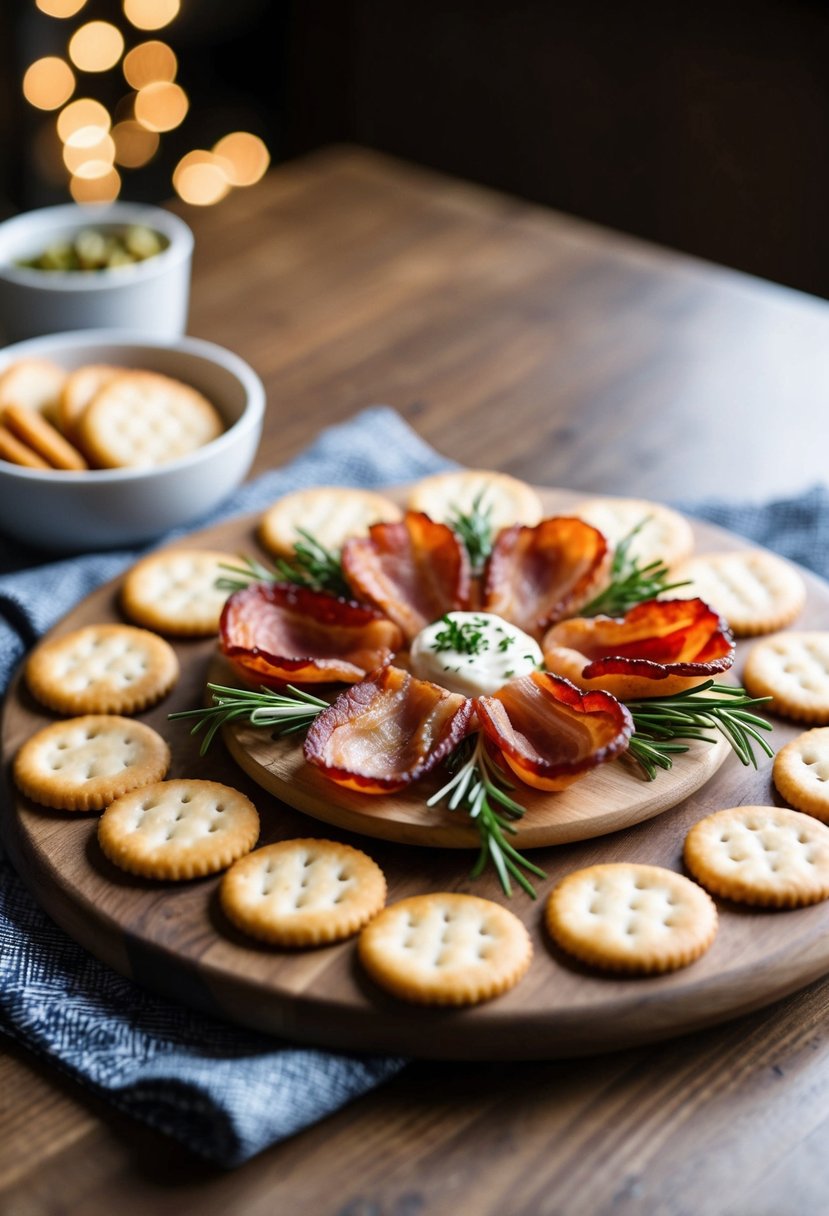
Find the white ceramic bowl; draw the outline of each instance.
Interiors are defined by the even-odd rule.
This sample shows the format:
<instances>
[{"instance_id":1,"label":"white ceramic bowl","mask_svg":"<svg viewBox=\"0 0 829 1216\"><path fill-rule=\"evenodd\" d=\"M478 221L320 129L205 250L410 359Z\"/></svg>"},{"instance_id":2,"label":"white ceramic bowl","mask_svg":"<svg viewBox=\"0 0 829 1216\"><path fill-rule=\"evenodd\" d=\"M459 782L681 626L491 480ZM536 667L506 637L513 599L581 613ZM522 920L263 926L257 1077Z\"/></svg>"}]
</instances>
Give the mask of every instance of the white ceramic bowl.
<instances>
[{"instance_id":1,"label":"white ceramic bowl","mask_svg":"<svg viewBox=\"0 0 829 1216\"><path fill-rule=\"evenodd\" d=\"M7 341L62 331L104 327L129 328L173 338L186 331L193 241L192 231L179 217L159 207L118 202L99 206L68 204L22 213L0 224L0 334ZM47 271L16 265L18 259L37 256L56 242L74 237L83 229L142 224L161 234L168 242L166 249L142 262L98 271Z\"/></svg>"},{"instance_id":2,"label":"white ceramic bowl","mask_svg":"<svg viewBox=\"0 0 829 1216\"><path fill-rule=\"evenodd\" d=\"M49 358L69 370L90 363L106 363L162 372L195 387L217 407L228 428L217 438L182 458L151 468L93 470L84 472L30 470L0 460L0 533L45 549L69 552L128 545L156 538L171 528L193 523L217 505L245 479L259 443L264 415L265 395L261 380L240 357L214 344L186 336L170 343L132 331L99 330L51 335L10 346L0 351L0 375L9 364L24 357Z\"/></svg>"}]
</instances>

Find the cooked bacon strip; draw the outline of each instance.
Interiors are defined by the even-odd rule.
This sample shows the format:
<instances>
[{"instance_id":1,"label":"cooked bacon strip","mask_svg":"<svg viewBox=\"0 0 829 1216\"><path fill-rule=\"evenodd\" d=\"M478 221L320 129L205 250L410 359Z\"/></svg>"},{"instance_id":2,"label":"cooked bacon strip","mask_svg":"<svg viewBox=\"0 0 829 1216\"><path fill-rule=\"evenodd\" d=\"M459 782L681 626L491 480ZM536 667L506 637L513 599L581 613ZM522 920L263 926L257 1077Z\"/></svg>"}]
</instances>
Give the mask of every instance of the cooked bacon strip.
<instances>
[{"instance_id":1,"label":"cooked bacon strip","mask_svg":"<svg viewBox=\"0 0 829 1216\"><path fill-rule=\"evenodd\" d=\"M305 758L338 784L370 795L398 791L428 772L451 752L468 731L474 712L474 702L390 665L371 673L361 682L342 692L329 708L323 711L310 727L304 747Z\"/></svg>"},{"instance_id":2,"label":"cooked bacon strip","mask_svg":"<svg viewBox=\"0 0 829 1216\"><path fill-rule=\"evenodd\" d=\"M727 626L717 613L701 600L695 598L664 601L650 600L637 605L621 619L605 617L571 619L555 625L544 638L543 647L546 668L571 680L583 689L604 688L623 700L654 696L668 696L692 687L730 668L734 660L734 643Z\"/></svg>"},{"instance_id":3,"label":"cooked bacon strip","mask_svg":"<svg viewBox=\"0 0 829 1216\"><path fill-rule=\"evenodd\" d=\"M349 540L344 546L341 559L345 577L357 597L374 605L401 627L408 640L412 640L424 627L450 611L469 607L470 573L467 553L452 530L444 524L435 522L423 513L408 511L401 522L375 524L370 528L368 537Z\"/></svg>"},{"instance_id":4,"label":"cooked bacon strip","mask_svg":"<svg viewBox=\"0 0 829 1216\"><path fill-rule=\"evenodd\" d=\"M494 695L477 698L476 705L478 719L488 742L498 751L512 771L526 784L542 790L559 791L585 775L593 768L614 758L626 749L633 730L633 723L628 709L606 692L581 692L568 681L545 672L535 672L512 680Z\"/></svg>"},{"instance_id":5,"label":"cooked bacon strip","mask_svg":"<svg viewBox=\"0 0 829 1216\"><path fill-rule=\"evenodd\" d=\"M361 680L367 672L389 661L402 642L402 635L398 627L373 609L320 592L287 584L254 584L232 594L224 607L220 624L221 649L246 675L266 684L288 680L297 683L343 682L351 683Z\"/></svg>"},{"instance_id":6,"label":"cooked bacon strip","mask_svg":"<svg viewBox=\"0 0 829 1216\"><path fill-rule=\"evenodd\" d=\"M503 617L539 640L550 625L584 605L604 576L611 557L605 538L597 529L579 519L567 517L551 517L532 527L517 525L503 530L498 536L485 571L483 609Z\"/></svg>"}]
</instances>

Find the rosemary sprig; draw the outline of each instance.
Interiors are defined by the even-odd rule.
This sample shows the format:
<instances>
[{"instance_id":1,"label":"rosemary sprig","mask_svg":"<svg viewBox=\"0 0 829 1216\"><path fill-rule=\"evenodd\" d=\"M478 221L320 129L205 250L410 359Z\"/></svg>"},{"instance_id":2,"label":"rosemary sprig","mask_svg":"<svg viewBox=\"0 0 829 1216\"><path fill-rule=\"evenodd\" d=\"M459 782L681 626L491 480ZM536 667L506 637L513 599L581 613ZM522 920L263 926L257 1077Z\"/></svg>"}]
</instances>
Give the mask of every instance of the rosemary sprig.
<instances>
[{"instance_id":1,"label":"rosemary sprig","mask_svg":"<svg viewBox=\"0 0 829 1216\"><path fill-rule=\"evenodd\" d=\"M483 500L486 492L483 488L475 497L469 512L463 512L456 506L451 508L447 523L460 538L466 549L469 557L473 575L480 575L492 549L494 540L494 528L492 522L492 505L483 506Z\"/></svg>"},{"instance_id":2,"label":"rosemary sprig","mask_svg":"<svg viewBox=\"0 0 829 1216\"><path fill-rule=\"evenodd\" d=\"M228 570L233 577L222 576L215 585L220 589L235 591L247 586L252 582L286 582L350 599L353 594L345 578L339 556L324 546L310 533L303 529L297 528L301 539L294 544L294 557L290 560L282 558L276 559L273 569L268 568L249 556L240 557L240 565L222 564L222 568Z\"/></svg>"},{"instance_id":3,"label":"rosemary sprig","mask_svg":"<svg viewBox=\"0 0 829 1216\"><path fill-rule=\"evenodd\" d=\"M536 899L536 892L524 870L544 879L545 873L515 849L506 838L505 833L515 834L514 821L523 817L525 810L505 792L514 788L501 774L486 752L483 735L463 741L449 762L453 773L451 780L427 801L427 806L434 806L448 798L447 806L450 811L462 807L468 813L480 836L480 850L471 874L472 879L478 878L489 862L493 864L505 893L510 897L512 893L511 875L529 896Z\"/></svg>"},{"instance_id":4,"label":"rosemary sprig","mask_svg":"<svg viewBox=\"0 0 829 1216\"><path fill-rule=\"evenodd\" d=\"M195 720L190 733L194 736L205 727L206 731L200 747L200 754L205 755L218 731L225 723L241 719L256 727L277 726L274 734L285 735L305 729L328 706L327 702L291 685L287 685L287 693L278 693L265 687L255 690L249 690L207 683L213 699L213 706L175 712L167 716L170 720L191 718Z\"/></svg>"},{"instance_id":5,"label":"rosemary sprig","mask_svg":"<svg viewBox=\"0 0 829 1216\"><path fill-rule=\"evenodd\" d=\"M581 616L593 616L601 614L616 617L623 616L638 603L655 598L660 594L688 584L690 579L671 583L669 569L659 558L643 566L637 557L630 554L630 547L636 536L648 521L646 516L624 537L620 540L614 551L610 571L610 581L607 587L579 611Z\"/></svg>"},{"instance_id":6,"label":"rosemary sprig","mask_svg":"<svg viewBox=\"0 0 829 1216\"><path fill-rule=\"evenodd\" d=\"M631 739L628 752L643 768L649 781L655 779L658 769L670 769L673 755L688 751L688 741L695 740L712 743L716 740L706 731L715 730L725 737L743 764L758 767L754 751L755 742L770 758L774 753L768 742L758 731L771 731L771 723L748 709L768 700L768 697L751 698L743 688L719 684L712 679L691 689L667 697L636 700L627 703L634 722L635 732Z\"/></svg>"}]
</instances>

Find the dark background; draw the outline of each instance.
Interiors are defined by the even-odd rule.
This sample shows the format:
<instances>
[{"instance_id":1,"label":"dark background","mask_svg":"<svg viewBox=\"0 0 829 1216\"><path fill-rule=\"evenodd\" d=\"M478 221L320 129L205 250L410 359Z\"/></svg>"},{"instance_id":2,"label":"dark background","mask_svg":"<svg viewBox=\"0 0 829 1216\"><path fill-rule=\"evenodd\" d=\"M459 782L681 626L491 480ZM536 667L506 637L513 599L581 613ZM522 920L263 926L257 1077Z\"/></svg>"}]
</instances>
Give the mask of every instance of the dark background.
<instances>
[{"instance_id":1,"label":"dark background","mask_svg":"<svg viewBox=\"0 0 829 1216\"><path fill-rule=\"evenodd\" d=\"M660 3L656 0L547 0L295 0L183 0L182 15L162 33L180 56L179 78L193 101L185 128L166 137L157 163L126 178L124 197L162 199L170 194L171 165L187 148L205 146L227 131L243 126L266 139L274 163L330 142L348 141L370 146L773 280L829 297L829 163L829 6L817 0L757 0L753 3ZM42 32L43 20L32 17L33 2L18 0L0 16L4 161L0 189L6 211L61 199L34 187L26 153L33 122L20 97L19 79ZM89 1L81 16L120 16L120 3Z\"/></svg>"}]
</instances>

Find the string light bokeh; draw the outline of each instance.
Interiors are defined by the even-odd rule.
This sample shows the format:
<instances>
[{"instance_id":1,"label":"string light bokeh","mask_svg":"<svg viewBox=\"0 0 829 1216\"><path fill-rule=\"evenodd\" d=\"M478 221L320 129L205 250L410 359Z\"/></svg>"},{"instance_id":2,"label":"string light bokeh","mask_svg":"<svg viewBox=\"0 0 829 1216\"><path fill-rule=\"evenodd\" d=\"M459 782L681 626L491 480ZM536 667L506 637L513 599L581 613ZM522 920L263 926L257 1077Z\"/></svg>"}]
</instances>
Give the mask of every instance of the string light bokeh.
<instances>
[{"instance_id":1,"label":"string light bokeh","mask_svg":"<svg viewBox=\"0 0 829 1216\"><path fill-rule=\"evenodd\" d=\"M60 27L55 49L62 42L65 53L42 55L27 65L20 86L26 103L43 117L33 142L33 166L44 182L64 188L77 203L112 202L136 180L134 175L162 158L165 138L176 131L178 145L186 134L193 101L179 79L179 58L164 33L180 14L180 0L122 0L122 14L101 21L88 12L88 0L30 0L34 8ZM266 142L251 131L228 130L209 148L193 147L179 155L169 174L169 185L182 200L197 207L217 204L233 190L248 187L259 181L271 163ZM109 85L109 97L101 100L101 80Z\"/></svg>"}]
</instances>

